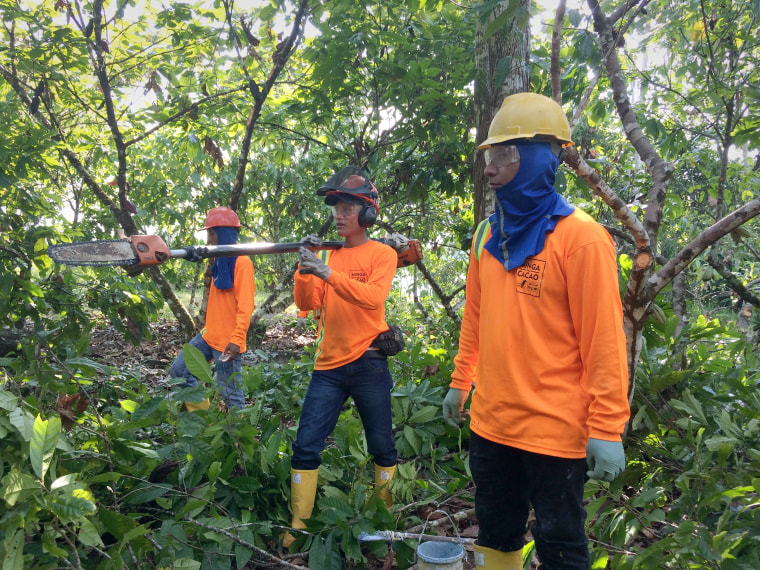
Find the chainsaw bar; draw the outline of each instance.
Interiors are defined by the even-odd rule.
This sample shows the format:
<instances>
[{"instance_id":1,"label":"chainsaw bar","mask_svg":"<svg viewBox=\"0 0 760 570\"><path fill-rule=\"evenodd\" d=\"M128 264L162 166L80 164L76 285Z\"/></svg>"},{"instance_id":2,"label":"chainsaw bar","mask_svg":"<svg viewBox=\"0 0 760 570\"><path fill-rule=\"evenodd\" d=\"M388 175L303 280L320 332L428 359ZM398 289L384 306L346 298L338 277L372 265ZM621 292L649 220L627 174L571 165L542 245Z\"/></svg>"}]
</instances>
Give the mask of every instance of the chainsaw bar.
<instances>
[{"instance_id":1,"label":"chainsaw bar","mask_svg":"<svg viewBox=\"0 0 760 570\"><path fill-rule=\"evenodd\" d=\"M131 242L127 239L121 240L105 240L49 245L47 254L57 263L74 266L128 266L138 264L139 260L133 249Z\"/></svg>"}]
</instances>

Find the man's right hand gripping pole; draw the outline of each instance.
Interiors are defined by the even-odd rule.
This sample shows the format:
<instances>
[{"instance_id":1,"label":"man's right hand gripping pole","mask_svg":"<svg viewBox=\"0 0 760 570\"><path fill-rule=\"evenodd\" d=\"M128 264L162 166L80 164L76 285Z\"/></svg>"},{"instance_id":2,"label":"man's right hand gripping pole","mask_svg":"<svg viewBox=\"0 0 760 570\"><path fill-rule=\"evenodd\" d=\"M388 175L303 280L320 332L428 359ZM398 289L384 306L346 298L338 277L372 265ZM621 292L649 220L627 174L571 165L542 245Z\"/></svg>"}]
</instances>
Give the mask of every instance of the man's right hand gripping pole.
<instances>
[{"instance_id":1,"label":"man's right hand gripping pole","mask_svg":"<svg viewBox=\"0 0 760 570\"><path fill-rule=\"evenodd\" d=\"M460 428L462 421L462 412L466 401L469 395L469 391L454 388L450 388L444 399L442 408L444 419L447 423L453 427Z\"/></svg>"}]
</instances>

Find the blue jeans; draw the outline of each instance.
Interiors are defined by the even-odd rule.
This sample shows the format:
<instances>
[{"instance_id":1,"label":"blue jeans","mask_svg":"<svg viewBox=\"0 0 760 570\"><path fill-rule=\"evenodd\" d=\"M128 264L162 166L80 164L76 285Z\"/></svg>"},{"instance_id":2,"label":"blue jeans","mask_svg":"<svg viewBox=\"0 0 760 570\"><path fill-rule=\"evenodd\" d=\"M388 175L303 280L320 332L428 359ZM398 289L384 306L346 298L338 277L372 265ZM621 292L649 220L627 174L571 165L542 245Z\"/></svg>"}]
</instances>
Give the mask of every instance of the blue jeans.
<instances>
[{"instance_id":1,"label":"blue jeans","mask_svg":"<svg viewBox=\"0 0 760 570\"><path fill-rule=\"evenodd\" d=\"M326 439L336 426L343 404L352 397L361 418L365 432L369 451L377 465L384 467L396 465L397 455L392 427L391 394L393 383L386 359L370 359L363 356L353 362L331 370L314 370L306 395L293 448L292 468L302 470L313 470L319 467Z\"/></svg>"},{"instance_id":2,"label":"blue jeans","mask_svg":"<svg viewBox=\"0 0 760 570\"><path fill-rule=\"evenodd\" d=\"M207 361L214 360L216 371L216 380L227 408L245 408L245 403L241 382L242 360L240 355L234 361L223 362L218 359L223 353L208 345L200 333L188 343L200 350ZM169 369L170 378L183 378L187 380L182 387L195 387L198 383L197 377L193 376L186 366L182 350Z\"/></svg>"},{"instance_id":3,"label":"blue jeans","mask_svg":"<svg viewBox=\"0 0 760 570\"><path fill-rule=\"evenodd\" d=\"M470 466L476 488L475 506L479 527L478 545L506 552L516 551L523 547L530 505L534 508L536 520L532 530L541 567L549 570L588 569L590 564L587 539L584 526L586 514L582 501L587 468L585 459L568 459L533 453L490 441L472 432L470 443Z\"/></svg>"}]
</instances>

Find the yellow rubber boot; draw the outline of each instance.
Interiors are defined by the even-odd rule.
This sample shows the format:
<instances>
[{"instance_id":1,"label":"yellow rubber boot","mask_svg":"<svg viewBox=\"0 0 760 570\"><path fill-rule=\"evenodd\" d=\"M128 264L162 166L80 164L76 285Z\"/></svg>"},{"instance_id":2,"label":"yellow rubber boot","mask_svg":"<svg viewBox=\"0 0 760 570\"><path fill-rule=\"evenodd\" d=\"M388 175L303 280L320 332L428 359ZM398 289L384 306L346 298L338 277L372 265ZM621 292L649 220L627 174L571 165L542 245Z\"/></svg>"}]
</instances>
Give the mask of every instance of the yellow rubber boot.
<instances>
[{"instance_id":1,"label":"yellow rubber boot","mask_svg":"<svg viewBox=\"0 0 760 570\"><path fill-rule=\"evenodd\" d=\"M492 570L523 570L523 553L522 549L510 552L505 552L481 546L476 543L473 545L474 551L475 566L477 569Z\"/></svg>"},{"instance_id":2,"label":"yellow rubber boot","mask_svg":"<svg viewBox=\"0 0 760 570\"><path fill-rule=\"evenodd\" d=\"M184 410L190 412L202 410L207 410L210 406L210 401L208 398L203 401L199 402L186 402L188 401L183 402Z\"/></svg>"},{"instance_id":3,"label":"yellow rubber boot","mask_svg":"<svg viewBox=\"0 0 760 570\"><path fill-rule=\"evenodd\" d=\"M379 487L378 495L383 501L387 509L390 509L393 504L393 497L388 487L396 472L396 465L388 467L382 467L376 464L375 465L375 485Z\"/></svg>"},{"instance_id":4,"label":"yellow rubber boot","mask_svg":"<svg viewBox=\"0 0 760 570\"><path fill-rule=\"evenodd\" d=\"M315 500L318 476L318 469L310 470L303 470L291 469L291 510L293 515L291 524L291 528L300 529L307 527L302 520L310 518L313 510ZM291 534L286 532L282 536L283 547L289 548L295 539Z\"/></svg>"}]
</instances>

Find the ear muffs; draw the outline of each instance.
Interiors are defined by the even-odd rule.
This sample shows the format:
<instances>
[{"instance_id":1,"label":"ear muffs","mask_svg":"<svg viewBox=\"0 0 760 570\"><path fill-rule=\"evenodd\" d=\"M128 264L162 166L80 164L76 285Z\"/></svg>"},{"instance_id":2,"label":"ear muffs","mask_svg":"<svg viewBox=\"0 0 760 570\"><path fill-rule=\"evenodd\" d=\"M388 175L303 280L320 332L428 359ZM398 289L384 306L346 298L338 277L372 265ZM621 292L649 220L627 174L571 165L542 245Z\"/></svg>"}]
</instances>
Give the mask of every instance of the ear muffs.
<instances>
[{"instance_id":1,"label":"ear muffs","mask_svg":"<svg viewBox=\"0 0 760 570\"><path fill-rule=\"evenodd\" d=\"M368 205L364 205L359 212L358 221L360 227L367 228L373 225L377 219L378 209L374 206ZM376 205L378 202L378 192L373 188L369 195Z\"/></svg>"},{"instance_id":2,"label":"ear muffs","mask_svg":"<svg viewBox=\"0 0 760 570\"><path fill-rule=\"evenodd\" d=\"M374 206L363 206L360 211L358 217L358 221L359 225L363 228L367 228L373 225L377 218L377 212Z\"/></svg>"}]
</instances>

